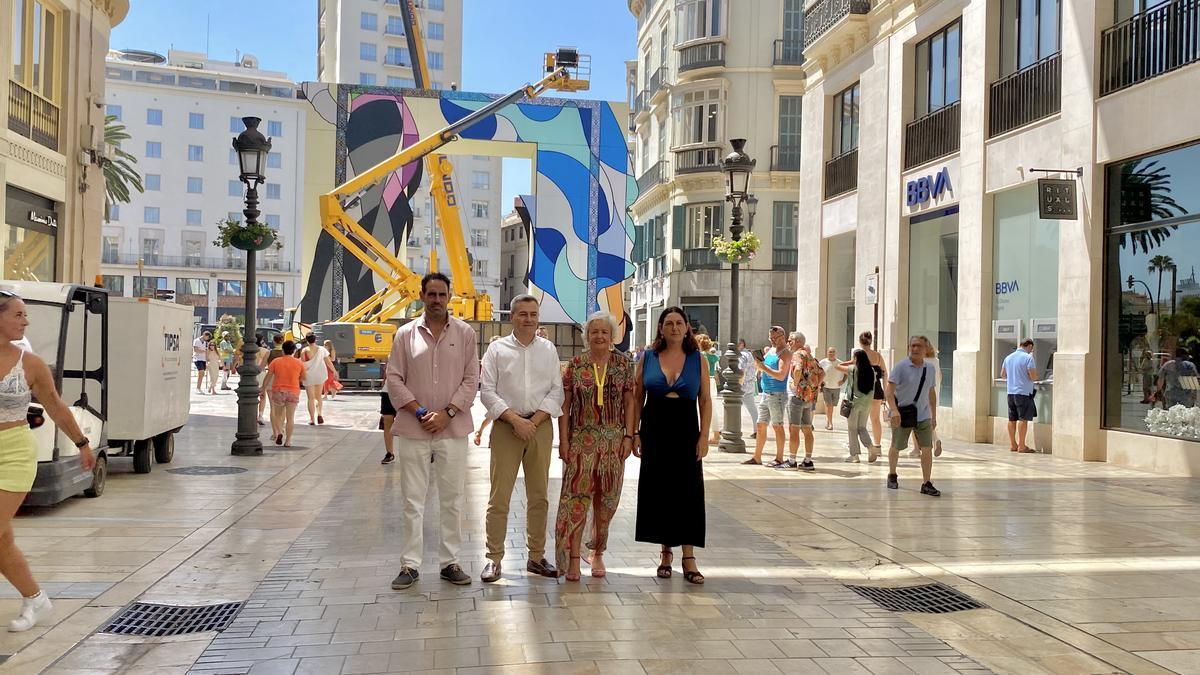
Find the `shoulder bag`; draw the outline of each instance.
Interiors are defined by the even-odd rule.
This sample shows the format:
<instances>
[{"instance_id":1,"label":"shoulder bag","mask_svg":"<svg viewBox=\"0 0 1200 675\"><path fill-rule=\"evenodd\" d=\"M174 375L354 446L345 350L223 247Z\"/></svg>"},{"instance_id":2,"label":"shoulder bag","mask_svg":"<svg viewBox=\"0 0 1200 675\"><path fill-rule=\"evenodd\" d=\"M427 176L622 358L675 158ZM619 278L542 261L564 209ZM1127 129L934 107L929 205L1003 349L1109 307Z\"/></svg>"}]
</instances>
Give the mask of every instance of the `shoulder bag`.
<instances>
[{"instance_id":1,"label":"shoulder bag","mask_svg":"<svg viewBox=\"0 0 1200 675\"><path fill-rule=\"evenodd\" d=\"M839 414L843 417L847 418L851 415L853 402L856 397L856 391L857 387L855 378L856 372L856 368L850 368L847 373L847 380L849 392L842 400L839 409Z\"/></svg>"},{"instance_id":2,"label":"shoulder bag","mask_svg":"<svg viewBox=\"0 0 1200 675\"><path fill-rule=\"evenodd\" d=\"M898 405L898 410L901 420L900 428L916 428L918 421L918 410L916 404L920 397L927 375L927 368L923 365L918 389L911 403L907 405Z\"/></svg>"}]
</instances>

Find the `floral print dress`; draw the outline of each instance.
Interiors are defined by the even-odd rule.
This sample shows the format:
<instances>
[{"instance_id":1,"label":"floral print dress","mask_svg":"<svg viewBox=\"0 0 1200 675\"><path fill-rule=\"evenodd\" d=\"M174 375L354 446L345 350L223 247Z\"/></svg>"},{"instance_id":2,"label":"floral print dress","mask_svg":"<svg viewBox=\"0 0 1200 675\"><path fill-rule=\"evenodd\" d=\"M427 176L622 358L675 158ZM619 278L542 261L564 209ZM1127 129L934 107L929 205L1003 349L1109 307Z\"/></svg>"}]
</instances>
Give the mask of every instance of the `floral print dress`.
<instances>
[{"instance_id":1,"label":"floral print dress","mask_svg":"<svg viewBox=\"0 0 1200 675\"><path fill-rule=\"evenodd\" d=\"M622 490L624 467L622 443L625 432L625 393L635 389L635 365L627 355L615 351L610 353L607 370L600 369L603 376L602 407L597 405L597 384L592 362L588 353L577 356L568 363L563 374L563 385L571 397L570 408L564 412L570 419L569 442L555 527L557 567L564 572L569 564L570 540L588 523L589 515L594 515L590 537L583 543L587 548L602 553L607 547L609 526L617 508Z\"/></svg>"}]
</instances>

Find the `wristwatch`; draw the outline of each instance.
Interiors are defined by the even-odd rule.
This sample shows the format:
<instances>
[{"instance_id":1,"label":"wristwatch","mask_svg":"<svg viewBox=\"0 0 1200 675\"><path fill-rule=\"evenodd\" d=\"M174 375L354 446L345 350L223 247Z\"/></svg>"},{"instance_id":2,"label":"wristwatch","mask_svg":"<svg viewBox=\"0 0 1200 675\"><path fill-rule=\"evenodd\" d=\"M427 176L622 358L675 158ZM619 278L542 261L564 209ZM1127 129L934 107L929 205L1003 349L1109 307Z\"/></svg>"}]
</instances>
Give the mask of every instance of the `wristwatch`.
<instances>
[{"instance_id":1,"label":"wristwatch","mask_svg":"<svg viewBox=\"0 0 1200 675\"><path fill-rule=\"evenodd\" d=\"M85 436L82 440L74 443L75 447L82 449L82 448L86 446L90 443L89 439Z\"/></svg>"},{"instance_id":2,"label":"wristwatch","mask_svg":"<svg viewBox=\"0 0 1200 675\"><path fill-rule=\"evenodd\" d=\"M457 414L455 410L451 407L447 407L445 410L449 418L453 419L456 415Z\"/></svg>"}]
</instances>

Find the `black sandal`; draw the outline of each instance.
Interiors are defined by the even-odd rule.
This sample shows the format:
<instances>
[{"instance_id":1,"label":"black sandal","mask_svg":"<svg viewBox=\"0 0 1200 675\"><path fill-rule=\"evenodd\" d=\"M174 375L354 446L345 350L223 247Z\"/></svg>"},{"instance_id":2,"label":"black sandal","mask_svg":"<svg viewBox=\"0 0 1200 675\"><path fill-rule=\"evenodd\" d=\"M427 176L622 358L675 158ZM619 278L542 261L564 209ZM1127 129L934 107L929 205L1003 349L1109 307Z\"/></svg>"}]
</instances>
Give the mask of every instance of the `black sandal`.
<instances>
[{"instance_id":1,"label":"black sandal","mask_svg":"<svg viewBox=\"0 0 1200 675\"><path fill-rule=\"evenodd\" d=\"M684 568L684 577L687 582L698 585L703 585L705 578L698 570L690 571ZM687 556L682 558L683 561L690 560L695 560L695 556Z\"/></svg>"},{"instance_id":2,"label":"black sandal","mask_svg":"<svg viewBox=\"0 0 1200 675\"><path fill-rule=\"evenodd\" d=\"M671 578L673 573L671 563L673 559L673 553L669 550L663 550L661 553L667 557L667 562L658 566L656 574L658 578L668 579Z\"/></svg>"}]
</instances>

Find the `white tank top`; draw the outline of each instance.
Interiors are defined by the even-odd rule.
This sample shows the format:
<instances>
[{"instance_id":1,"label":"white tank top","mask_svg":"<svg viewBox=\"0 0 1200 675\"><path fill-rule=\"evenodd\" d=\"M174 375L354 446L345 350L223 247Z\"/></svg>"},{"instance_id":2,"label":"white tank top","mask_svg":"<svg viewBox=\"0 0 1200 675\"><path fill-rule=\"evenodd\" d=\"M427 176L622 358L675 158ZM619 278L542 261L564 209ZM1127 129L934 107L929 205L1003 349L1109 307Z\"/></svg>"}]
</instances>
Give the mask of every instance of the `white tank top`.
<instances>
[{"instance_id":1,"label":"white tank top","mask_svg":"<svg viewBox=\"0 0 1200 675\"><path fill-rule=\"evenodd\" d=\"M0 382L0 423L9 423L27 420L28 409L32 398L31 390L27 382L23 368L23 356L25 352L22 350L18 360L10 371Z\"/></svg>"},{"instance_id":2,"label":"white tank top","mask_svg":"<svg viewBox=\"0 0 1200 675\"><path fill-rule=\"evenodd\" d=\"M327 351L322 346L314 345L316 349L307 351L308 360L304 362L306 379L310 382L323 381L326 379L326 367L324 359L327 355Z\"/></svg>"}]
</instances>

